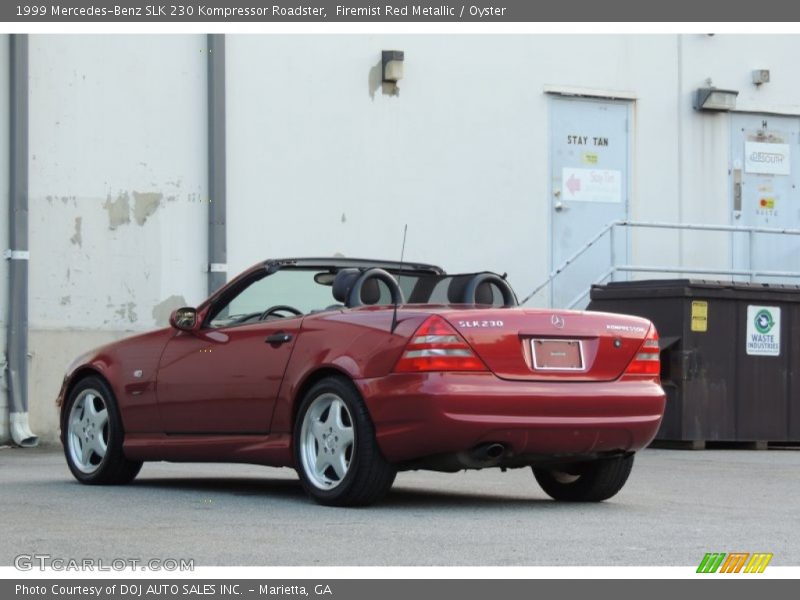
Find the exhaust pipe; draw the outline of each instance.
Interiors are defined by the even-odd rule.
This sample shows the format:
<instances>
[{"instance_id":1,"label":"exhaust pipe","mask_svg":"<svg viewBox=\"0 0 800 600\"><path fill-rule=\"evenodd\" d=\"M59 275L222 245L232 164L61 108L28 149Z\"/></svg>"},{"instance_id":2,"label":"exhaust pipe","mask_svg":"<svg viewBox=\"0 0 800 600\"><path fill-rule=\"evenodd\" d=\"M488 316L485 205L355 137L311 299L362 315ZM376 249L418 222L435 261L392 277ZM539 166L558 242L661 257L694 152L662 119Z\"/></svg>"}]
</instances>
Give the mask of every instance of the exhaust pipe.
<instances>
[{"instance_id":1,"label":"exhaust pipe","mask_svg":"<svg viewBox=\"0 0 800 600\"><path fill-rule=\"evenodd\" d=\"M492 461L500 458L505 452L505 446L500 443L487 443L478 446L472 450L470 454L473 459L484 462L487 461Z\"/></svg>"}]
</instances>

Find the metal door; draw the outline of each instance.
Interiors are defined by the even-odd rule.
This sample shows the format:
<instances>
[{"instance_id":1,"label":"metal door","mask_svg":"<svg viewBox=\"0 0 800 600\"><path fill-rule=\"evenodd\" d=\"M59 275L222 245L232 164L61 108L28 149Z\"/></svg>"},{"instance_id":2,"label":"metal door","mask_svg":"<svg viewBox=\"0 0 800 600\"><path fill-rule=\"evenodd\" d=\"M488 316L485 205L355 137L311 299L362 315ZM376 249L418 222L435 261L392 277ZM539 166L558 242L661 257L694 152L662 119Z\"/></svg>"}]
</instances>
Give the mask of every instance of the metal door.
<instances>
[{"instance_id":1,"label":"metal door","mask_svg":"<svg viewBox=\"0 0 800 600\"><path fill-rule=\"evenodd\" d=\"M629 128L631 103L620 101L555 97L551 101L550 153L551 159L551 269L560 267L610 223L627 217L629 181ZM588 288L612 267L612 261L621 264L627 263L627 244L625 230L617 228L613 235L606 235L555 278L551 290L551 307L566 307L578 298L577 308L588 304Z\"/></svg>"},{"instance_id":2,"label":"metal door","mask_svg":"<svg viewBox=\"0 0 800 600\"><path fill-rule=\"evenodd\" d=\"M800 192L797 185L800 172L800 118L757 114L732 114L731 155L732 224L737 226L800 229ZM800 236L734 233L732 240L732 268L757 271L800 271ZM799 279L754 277L756 281L797 283Z\"/></svg>"}]
</instances>

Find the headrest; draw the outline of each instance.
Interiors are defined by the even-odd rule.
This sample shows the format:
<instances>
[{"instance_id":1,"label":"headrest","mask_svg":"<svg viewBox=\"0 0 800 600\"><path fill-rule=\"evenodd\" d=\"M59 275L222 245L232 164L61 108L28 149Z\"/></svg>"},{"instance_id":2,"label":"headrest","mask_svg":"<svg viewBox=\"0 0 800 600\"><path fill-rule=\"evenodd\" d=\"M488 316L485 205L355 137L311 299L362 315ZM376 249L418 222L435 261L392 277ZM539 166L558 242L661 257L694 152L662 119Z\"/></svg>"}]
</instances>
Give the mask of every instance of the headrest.
<instances>
[{"instance_id":1,"label":"headrest","mask_svg":"<svg viewBox=\"0 0 800 600\"><path fill-rule=\"evenodd\" d=\"M372 277L365 282L361 289L361 301L367 305L372 305L379 302L381 294L378 280Z\"/></svg>"},{"instance_id":2,"label":"headrest","mask_svg":"<svg viewBox=\"0 0 800 600\"><path fill-rule=\"evenodd\" d=\"M491 283L487 282L483 282L477 286L475 297L475 303L478 304L492 305L494 301L494 292Z\"/></svg>"},{"instance_id":3,"label":"headrest","mask_svg":"<svg viewBox=\"0 0 800 600\"><path fill-rule=\"evenodd\" d=\"M342 304L346 303L348 294L353 284L361 272L357 268L341 269L336 275L333 281L332 288L332 294L335 299Z\"/></svg>"},{"instance_id":4,"label":"headrest","mask_svg":"<svg viewBox=\"0 0 800 600\"><path fill-rule=\"evenodd\" d=\"M335 276L332 286L332 293L334 298L339 302L346 305L348 300L349 293L362 271L356 268L341 269ZM375 304L380 300L381 293L378 280L374 278L369 278L363 285L361 289L361 302L368 305Z\"/></svg>"},{"instance_id":5,"label":"headrest","mask_svg":"<svg viewBox=\"0 0 800 600\"><path fill-rule=\"evenodd\" d=\"M476 275L472 275L461 275L453 277L448 287L447 293L449 302L455 304L469 304L473 303L473 299L466 299L464 296L467 283ZM494 292L489 282L483 282L477 286L474 302L476 304L481 304L492 305L494 301Z\"/></svg>"}]
</instances>

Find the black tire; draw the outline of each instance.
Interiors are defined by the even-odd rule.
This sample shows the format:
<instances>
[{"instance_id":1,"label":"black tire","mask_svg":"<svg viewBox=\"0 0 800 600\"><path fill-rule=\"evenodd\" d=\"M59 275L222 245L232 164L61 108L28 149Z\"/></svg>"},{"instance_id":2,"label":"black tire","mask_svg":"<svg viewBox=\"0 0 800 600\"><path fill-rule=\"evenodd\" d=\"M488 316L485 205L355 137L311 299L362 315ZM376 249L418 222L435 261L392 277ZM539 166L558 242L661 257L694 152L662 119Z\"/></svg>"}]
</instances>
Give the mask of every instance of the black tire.
<instances>
[{"instance_id":1,"label":"black tire","mask_svg":"<svg viewBox=\"0 0 800 600\"><path fill-rule=\"evenodd\" d=\"M634 455L630 454L625 456L591 461L574 465L566 465L562 467L539 468L533 467L533 473L538 483L547 494L557 501L580 502L598 502L606 500L617 494L627 481L633 465Z\"/></svg>"},{"instance_id":2,"label":"black tire","mask_svg":"<svg viewBox=\"0 0 800 600\"><path fill-rule=\"evenodd\" d=\"M61 438L68 466L74 477L83 484L96 485L116 485L128 483L134 479L142 467L142 462L129 460L124 456L123 449L124 431L115 396L106 381L97 376L89 376L80 380L71 391L62 410L61 421ZM105 446L105 454L101 457L95 450L82 469L80 459L75 452L80 453L87 438L83 438L85 430L79 428L84 424L82 419L77 430L71 430L70 419L85 414L85 408L77 408L73 416L73 408L78 401L82 402L84 407L89 401L96 408L104 406L106 413L106 423L101 430L97 429L88 433L93 439L102 436ZM93 400L89 397L93 395L97 395Z\"/></svg>"},{"instance_id":3,"label":"black tire","mask_svg":"<svg viewBox=\"0 0 800 600\"><path fill-rule=\"evenodd\" d=\"M317 503L332 506L363 506L375 503L385 495L391 487L396 475L396 468L383 457L376 442L374 426L360 394L351 382L342 377L328 377L317 382L302 398L295 422L293 439L295 466L304 489ZM337 431L324 431L334 413L335 406L351 442L339 443L339 436L333 442L333 436ZM310 463L316 458L318 465L320 457L334 460L334 454L347 464L342 467L343 477L335 471L332 463L318 472ZM329 450L313 432L316 426L321 427L332 446ZM329 453L323 456L319 452L320 448ZM334 403L337 397L343 405Z\"/></svg>"}]
</instances>

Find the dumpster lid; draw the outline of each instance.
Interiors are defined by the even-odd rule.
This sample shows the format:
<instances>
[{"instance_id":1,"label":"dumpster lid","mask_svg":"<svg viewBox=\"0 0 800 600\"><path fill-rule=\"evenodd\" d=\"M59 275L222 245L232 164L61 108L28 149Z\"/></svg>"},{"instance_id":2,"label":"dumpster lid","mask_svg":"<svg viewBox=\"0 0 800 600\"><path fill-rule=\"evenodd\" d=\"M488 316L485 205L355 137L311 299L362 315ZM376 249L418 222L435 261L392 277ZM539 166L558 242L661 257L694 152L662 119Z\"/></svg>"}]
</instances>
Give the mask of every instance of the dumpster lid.
<instances>
[{"instance_id":1,"label":"dumpster lid","mask_svg":"<svg viewBox=\"0 0 800 600\"><path fill-rule=\"evenodd\" d=\"M800 302L800 285L773 283L756 283L698 279L651 279L622 282L611 282L607 284L592 286L590 296L591 300L653 298L721 298L764 301Z\"/></svg>"}]
</instances>

